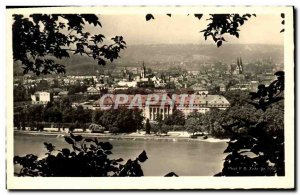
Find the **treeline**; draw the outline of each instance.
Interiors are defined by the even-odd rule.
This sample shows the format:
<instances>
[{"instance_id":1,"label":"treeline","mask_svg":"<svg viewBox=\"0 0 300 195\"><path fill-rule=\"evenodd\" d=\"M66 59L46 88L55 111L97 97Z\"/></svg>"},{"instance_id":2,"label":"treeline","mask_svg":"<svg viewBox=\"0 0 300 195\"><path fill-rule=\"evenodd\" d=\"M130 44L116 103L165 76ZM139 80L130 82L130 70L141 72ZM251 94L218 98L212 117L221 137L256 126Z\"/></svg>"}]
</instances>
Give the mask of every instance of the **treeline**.
<instances>
[{"instance_id":1,"label":"treeline","mask_svg":"<svg viewBox=\"0 0 300 195\"><path fill-rule=\"evenodd\" d=\"M20 107L16 107L14 111L14 126L20 129L25 130L26 126L31 128L31 130L43 130L44 126L46 126L42 124L52 124L60 130L62 128L80 128L87 129L88 124L92 122L91 120L92 116L92 110L85 109L81 106L74 108L71 105L71 103L68 98L66 98L60 101L50 102L45 105L31 105Z\"/></svg>"},{"instance_id":2,"label":"treeline","mask_svg":"<svg viewBox=\"0 0 300 195\"><path fill-rule=\"evenodd\" d=\"M70 100L67 98L65 98L60 101L50 102L45 106L41 105L31 105L23 107L16 107L14 111L14 126L18 129L26 130L24 129L29 126L31 130L43 130L45 124L49 125L50 123L54 127L58 127L58 130L66 128L73 130L76 128L80 128L84 130L88 128L90 124L95 124L99 125L103 127L107 130L113 133L124 133L133 132L139 129L143 128L143 118L141 110L129 109L121 108L102 111L98 110L94 111L93 110L85 109L81 106L77 106L76 108L72 107Z\"/></svg>"},{"instance_id":3,"label":"treeline","mask_svg":"<svg viewBox=\"0 0 300 195\"><path fill-rule=\"evenodd\" d=\"M133 109L119 108L117 109L113 109L101 111L102 110L97 110L93 112L92 121L95 124L101 125L102 126L112 133L127 133L134 132L138 130L143 128L143 122L144 118L142 114L142 111L138 109Z\"/></svg>"}]
</instances>

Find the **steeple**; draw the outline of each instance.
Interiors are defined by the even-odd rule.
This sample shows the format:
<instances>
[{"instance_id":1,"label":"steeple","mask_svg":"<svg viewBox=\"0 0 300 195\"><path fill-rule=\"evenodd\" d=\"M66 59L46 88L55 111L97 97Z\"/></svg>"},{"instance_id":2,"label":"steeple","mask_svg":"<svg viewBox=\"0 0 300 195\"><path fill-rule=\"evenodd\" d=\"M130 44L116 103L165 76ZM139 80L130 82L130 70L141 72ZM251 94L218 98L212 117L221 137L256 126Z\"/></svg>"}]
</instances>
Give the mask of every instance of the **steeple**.
<instances>
[{"instance_id":1,"label":"steeple","mask_svg":"<svg viewBox=\"0 0 300 195\"><path fill-rule=\"evenodd\" d=\"M240 56L239 60L239 64L240 74L244 73L243 72L243 67L242 58Z\"/></svg>"},{"instance_id":2,"label":"steeple","mask_svg":"<svg viewBox=\"0 0 300 195\"><path fill-rule=\"evenodd\" d=\"M146 68L143 60L141 71L141 78L145 78L146 70Z\"/></svg>"}]
</instances>

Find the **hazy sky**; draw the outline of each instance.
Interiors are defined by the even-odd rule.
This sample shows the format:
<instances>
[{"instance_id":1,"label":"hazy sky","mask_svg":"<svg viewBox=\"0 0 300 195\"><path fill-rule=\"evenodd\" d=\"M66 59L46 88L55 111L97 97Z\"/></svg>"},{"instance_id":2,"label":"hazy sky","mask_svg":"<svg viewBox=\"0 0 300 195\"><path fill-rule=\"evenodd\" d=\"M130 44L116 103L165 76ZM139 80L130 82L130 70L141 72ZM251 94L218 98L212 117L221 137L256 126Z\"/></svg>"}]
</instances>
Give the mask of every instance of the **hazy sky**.
<instances>
[{"instance_id":1,"label":"hazy sky","mask_svg":"<svg viewBox=\"0 0 300 195\"><path fill-rule=\"evenodd\" d=\"M144 15L99 15L103 28L99 28L95 29L90 26L87 28L93 33L99 33L103 34L107 37L111 37L117 35L122 35L127 43L128 45L135 44L149 44L172 43L180 43L185 44L192 43L196 44L203 43L212 43L212 40L205 41L202 33L198 32L205 28L208 22L206 20L208 16L203 16L200 21L192 15L188 16L184 15L172 15L172 17L168 17L167 15L154 15L155 20L146 21ZM240 37L239 39L230 36L226 39L231 43L245 43L268 44L283 44L283 33L279 33L283 27L281 23L281 18L279 14L277 15L257 15L257 17L251 17L241 28Z\"/></svg>"}]
</instances>

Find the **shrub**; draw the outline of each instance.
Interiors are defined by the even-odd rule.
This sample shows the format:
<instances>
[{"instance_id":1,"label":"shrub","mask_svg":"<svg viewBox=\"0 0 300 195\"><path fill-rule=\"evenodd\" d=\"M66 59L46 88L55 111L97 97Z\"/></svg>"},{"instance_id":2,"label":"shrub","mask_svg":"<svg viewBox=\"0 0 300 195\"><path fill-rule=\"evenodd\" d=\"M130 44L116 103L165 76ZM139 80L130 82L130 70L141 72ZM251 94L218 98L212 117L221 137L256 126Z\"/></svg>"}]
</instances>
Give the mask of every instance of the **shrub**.
<instances>
[{"instance_id":1,"label":"shrub","mask_svg":"<svg viewBox=\"0 0 300 195\"><path fill-rule=\"evenodd\" d=\"M174 125L173 127L173 131L183 131L185 129L184 126L180 125Z\"/></svg>"},{"instance_id":2,"label":"shrub","mask_svg":"<svg viewBox=\"0 0 300 195\"><path fill-rule=\"evenodd\" d=\"M172 130L172 126L168 125L164 125L164 123L161 128L161 133L166 134L170 131Z\"/></svg>"}]
</instances>

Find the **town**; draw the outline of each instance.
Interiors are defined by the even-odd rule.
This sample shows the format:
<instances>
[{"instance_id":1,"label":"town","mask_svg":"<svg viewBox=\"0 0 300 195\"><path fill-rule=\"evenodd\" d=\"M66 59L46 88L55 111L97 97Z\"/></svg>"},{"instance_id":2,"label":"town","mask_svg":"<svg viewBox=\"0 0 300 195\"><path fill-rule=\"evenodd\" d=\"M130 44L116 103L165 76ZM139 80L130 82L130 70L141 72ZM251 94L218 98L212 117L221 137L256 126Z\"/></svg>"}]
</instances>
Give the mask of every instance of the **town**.
<instances>
[{"instance_id":1,"label":"town","mask_svg":"<svg viewBox=\"0 0 300 195\"><path fill-rule=\"evenodd\" d=\"M175 113L180 115L183 121L175 121L171 125L183 125L190 115L194 113L204 114L213 109L225 110L232 105L224 96L228 91L242 91L247 92L256 91L259 84L269 85L274 78L274 72L281 69L283 65L278 64L270 66L260 67L267 69L263 73L259 74L247 69L247 63L244 63L241 57L237 57L236 62L229 64L207 64L200 70L184 70L183 68L177 67L171 70L153 70L147 67L147 63L141 62L139 67L119 67L109 74L103 74L96 70L94 75L55 75L39 76L27 75L14 77L14 124L16 129L47 130L45 129L57 130L76 129L89 130L92 128L94 132L102 132L105 130L109 130L113 132L129 132L120 130L121 126L117 124L118 130L110 124L102 120L96 119L97 112L104 112L117 103L115 98L119 95L127 95L126 98L133 99L137 93L140 95L141 103L130 108L141 111L141 119L135 127L129 129L133 130L145 129L145 123L153 123L153 130L159 119L167 121ZM158 96L158 101L153 104L147 104L147 95ZM173 106L167 105L161 106L161 102L163 98L171 99ZM129 107L130 101L121 103L120 109ZM175 95L186 94L185 99L175 98L171 97ZM72 109L78 112L68 117ZM24 109L34 112L25 114ZM192 108L188 105L192 103L197 106ZM109 96L104 100L100 98L105 96ZM158 130L163 127L159 125ZM262 63L257 66L265 65ZM40 116L34 117L40 113ZM168 129L174 130L174 127ZM176 127L179 129L185 127ZM83 123L88 125L82 126Z\"/></svg>"}]
</instances>

